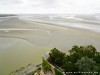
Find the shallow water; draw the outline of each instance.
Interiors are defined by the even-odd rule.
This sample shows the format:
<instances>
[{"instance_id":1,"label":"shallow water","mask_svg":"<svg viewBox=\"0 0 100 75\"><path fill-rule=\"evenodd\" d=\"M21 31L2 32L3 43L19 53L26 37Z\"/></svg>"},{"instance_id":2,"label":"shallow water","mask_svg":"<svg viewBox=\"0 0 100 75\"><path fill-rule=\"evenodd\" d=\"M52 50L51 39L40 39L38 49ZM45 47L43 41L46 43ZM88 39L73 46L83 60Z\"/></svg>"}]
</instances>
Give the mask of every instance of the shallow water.
<instances>
[{"instance_id":1,"label":"shallow water","mask_svg":"<svg viewBox=\"0 0 100 75\"><path fill-rule=\"evenodd\" d=\"M96 33L79 29L71 28L67 28L55 26L50 25L46 24L33 22L33 23L28 22L24 22L15 18L16 19L10 19L7 21L1 22L0 25L1 30L0 31L0 75L7 75L12 71L20 68L21 67L28 65L29 63L36 64L41 63L42 57L42 55L49 51L53 48L55 47L59 49L67 52L73 45L86 45L91 44L96 47L97 50L100 51L100 33ZM8 31L7 29L8 27Z\"/></svg>"},{"instance_id":2,"label":"shallow water","mask_svg":"<svg viewBox=\"0 0 100 75\"><path fill-rule=\"evenodd\" d=\"M34 64L38 64L41 63L42 59L42 55L49 51L53 48L55 47L61 50L67 51L68 50L74 45L84 45L93 44L99 52L100 50L100 36L97 34L89 33L88 31L86 34L85 30L83 33L83 31L73 30L65 29L67 30L60 30L50 31L50 37L46 32L46 31L41 32L39 31L34 31L36 32L32 31L12 31L8 32L5 34L4 34L5 32L1 32L0 43L0 75L7 75L12 71L20 68L21 67L25 66L30 63ZM19 34L20 33L22 34Z\"/></svg>"},{"instance_id":3,"label":"shallow water","mask_svg":"<svg viewBox=\"0 0 100 75\"><path fill-rule=\"evenodd\" d=\"M20 68L21 67L28 65L30 63L35 64L39 64L41 62L42 58L41 56L45 53L51 49L45 48L39 48L35 47L31 44L24 40L12 38L7 39L9 38L0 38L0 46L3 46L1 47L0 48L0 75L7 75L12 71Z\"/></svg>"}]
</instances>

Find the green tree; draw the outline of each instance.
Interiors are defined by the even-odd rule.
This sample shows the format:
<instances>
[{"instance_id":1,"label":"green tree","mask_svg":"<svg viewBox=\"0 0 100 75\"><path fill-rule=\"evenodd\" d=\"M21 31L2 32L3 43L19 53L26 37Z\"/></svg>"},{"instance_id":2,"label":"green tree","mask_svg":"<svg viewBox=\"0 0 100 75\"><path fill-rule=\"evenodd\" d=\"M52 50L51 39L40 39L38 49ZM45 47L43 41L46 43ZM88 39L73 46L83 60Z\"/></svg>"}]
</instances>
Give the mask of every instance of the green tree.
<instances>
[{"instance_id":1,"label":"green tree","mask_svg":"<svg viewBox=\"0 0 100 75\"><path fill-rule=\"evenodd\" d=\"M94 62L93 59L89 58L86 56L87 57L82 57L81 59L77 61L76 66L78 67L78 71L83 72L98 72L99 68L96 64L95 60ZM80 75L98 75L95 73L83 73Z\"/></svg>"},{"instance_id":2,"label":"green tree","mask_svg":"<svg viewBox=\"0 0 100 75\"><path fill-rule=\"evenodd\" d=\"M64 71L67 72L77 72L78 71L77 67L74 63L68 62L66 62L63 66ZM75 75L74 73L73 75Z\"/></svg>"},{"instance_id":3,"label":"green tree","mask_svg":"<svg viewBox=\"0 0 100 75\"><path fill-rule=\"evenodd\" d=\"M88 56L89 58L93 58L95 55L97 51L96 51L95 47L94 47L91 45L86 46L82 46L78 47L77 45L73 46L71 50L69 50L71 56L72 54L73 58L75 56L79 57L76 59L79 59L84 56Z\"/></svg>"},{"instance_id":4,"label":"green tree","mask_svg":"<svg viewBox=\"0 0 100 75\"><path fill-rule=\"evenodd\" d=\"M71 55L75 53L80 53L80 48L76 45L74 45L70 51L69 49L70 55Z\"/></svg>"},{"instance_id":5,"label":"green tree","mask_svg":"<svg viewBox=\"0 0 100 75\"><path fill-rule=\"evenodd\" d=\"M100 63L100 52L96 52L94 59L97 63Z\"/></svg>"},{"instance_id":6,"label":"green tree","mask_svg":"<svg viewBox=\"0 0 100 75\"><path fill-rule=\"evenodd\" d=\"M96 47L91 46L93 45L89 45L87 46L82 48L83 54L84 56L88 56L89 58L93 58L94 57L96 52L97 52L95 48Z\"/></svg>"},{"instance_id":7,"label":"green tree","mask_svg":"<svg viewBox=\"0 0 100 75\"><path fill-rule=\"evenodd\" d=\"M63 64L63 60L66 54L58 50L59 49L54 48L54 50L53 48L49 54L50 58L50 61L61 67Z\"/></svg>"},{"instance_id":8,"label":"green tree","mask_svg":"<svg viewBox=\"0 0 100 75\"><path fill-rule=\"evenodd\" d=\"M49 56L49 61L54 64L58 66L64 70L66 72L79 72L77 71L85 72L83 71L88 72L86 71L91 72L92 71L93 72L100 71L100 63L99 65L100 61L100 53L96 51L95 47L91 46L93 45L83 46L78 46L76 45L72 47L73 48L69 50L70 54L68 55L67 55L64 53L55 48L51 50L51 52L49 54L50 58ZM95 73L93 74L81 74L84 75L97 75ZM79 75L77 74L71 74L74 75ZM98 68L97 66L98 64Z\"/></svg>"}]
</instances>

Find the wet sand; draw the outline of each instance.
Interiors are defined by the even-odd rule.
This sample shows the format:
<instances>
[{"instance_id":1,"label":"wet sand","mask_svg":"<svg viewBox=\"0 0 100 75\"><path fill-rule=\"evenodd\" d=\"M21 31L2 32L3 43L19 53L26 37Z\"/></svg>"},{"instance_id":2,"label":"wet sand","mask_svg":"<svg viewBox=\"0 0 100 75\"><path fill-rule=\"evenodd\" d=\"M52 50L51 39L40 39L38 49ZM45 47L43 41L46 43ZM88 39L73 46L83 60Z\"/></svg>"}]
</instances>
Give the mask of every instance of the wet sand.
<instances>
[{"instance_id":1,"label":"wet sand","mask_svg":"<svg viewBox=\"0 0 100 75\"><path fill-rule=\"evenodd\" d=\"M27 22L20 20L17 18L12 18L10 19L5 21L1 21L0 24L0 56L0 60L3 62L0 62L0 75L6 75L13 70L15 70L23 66L25 66L30 63L35 64L40 63L42 59L42 55L47 52L51 49L55 47L59 49L67 52L73 45L86 45L91 44L96 47L97 50L100 51L100 35L99 33L91 32L92 31L78 29L66 27L53 26L53 25L46 24L34 22Z\"/></svg>"}]
</instances>

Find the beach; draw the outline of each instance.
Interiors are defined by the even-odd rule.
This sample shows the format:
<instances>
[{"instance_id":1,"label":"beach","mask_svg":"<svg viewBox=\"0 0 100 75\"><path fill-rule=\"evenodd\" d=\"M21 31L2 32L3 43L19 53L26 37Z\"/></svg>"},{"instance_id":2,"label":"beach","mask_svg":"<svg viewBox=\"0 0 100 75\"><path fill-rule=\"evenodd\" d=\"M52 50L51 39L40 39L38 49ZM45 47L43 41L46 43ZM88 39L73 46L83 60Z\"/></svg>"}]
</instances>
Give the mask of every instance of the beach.
<instances>
[{"instance_id":1,"label":"beach","mask_svg":"<svg viewBox=\"0 0 100 75\"><path fill-rule=\"evenodd\" d=\"M0 66L0 75L7 75L13 70L15 70L21 67L25 66L30 63L35 64L33 65L38 64L40 63L42 59L42 55L54 48L57 48L61 50L66 52L74 45L91 45L91 44L98 50L96 51L100 51L100 34L99 32L95 32L90 30L77 28L73 27L58 26L51 23L50 24L48 23L38 22L20 19L18 17L14 17L6 20L0 21L0 61L1 59Z\"/></svg>"}]
</instances>

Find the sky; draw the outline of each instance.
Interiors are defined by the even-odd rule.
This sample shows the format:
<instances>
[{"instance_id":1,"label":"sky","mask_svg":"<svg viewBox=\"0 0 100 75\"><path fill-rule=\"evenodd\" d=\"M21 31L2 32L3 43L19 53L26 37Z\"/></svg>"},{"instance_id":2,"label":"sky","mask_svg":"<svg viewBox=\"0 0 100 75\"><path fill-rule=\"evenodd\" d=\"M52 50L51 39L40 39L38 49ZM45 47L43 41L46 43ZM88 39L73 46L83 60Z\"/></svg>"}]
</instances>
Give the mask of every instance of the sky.
<instances>
[{"instance_id":1,"label":"sky","mask_svg":"<svg viewBox=\"0 0 100 75\"><path fill-rule=\"evenodd\" d=\"M89 14L100 13L100 0L0 0L0 13L5 14Z\"/></svg>"}]
</instances>

